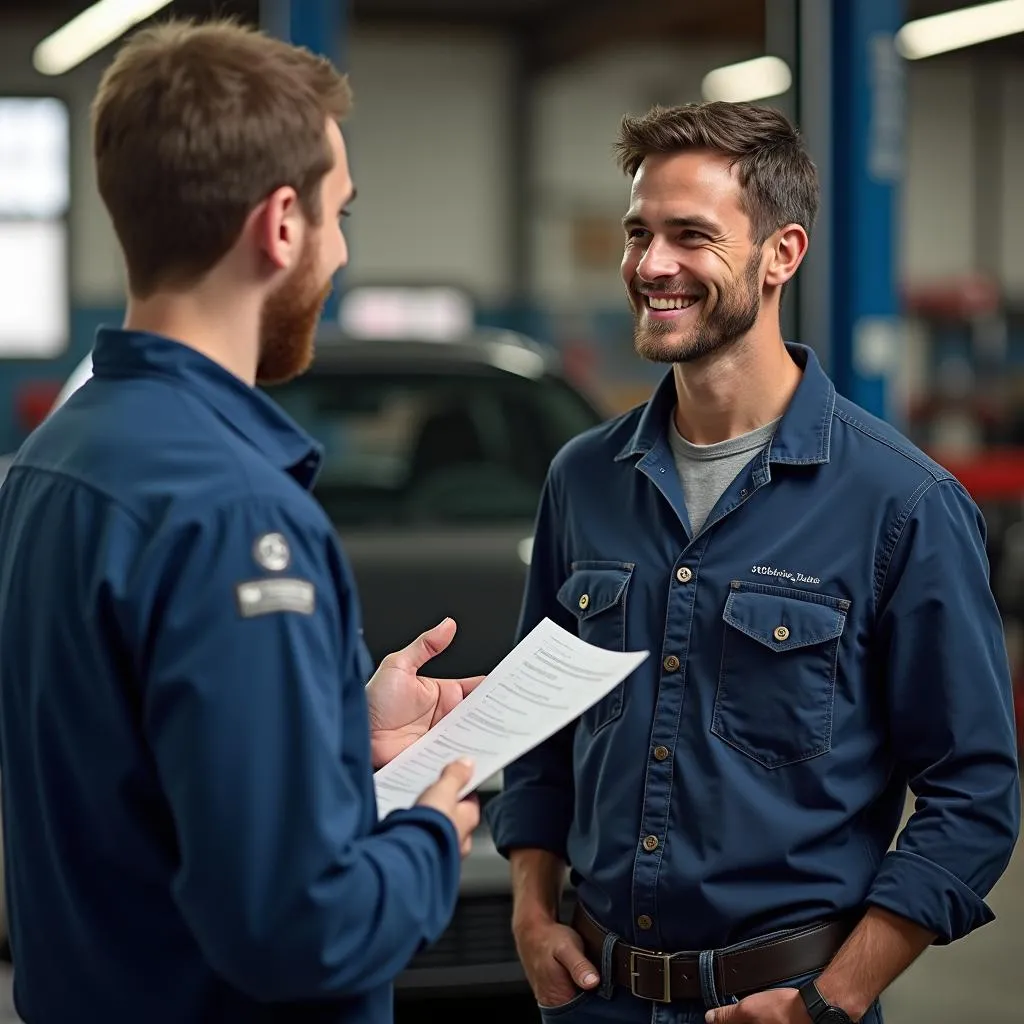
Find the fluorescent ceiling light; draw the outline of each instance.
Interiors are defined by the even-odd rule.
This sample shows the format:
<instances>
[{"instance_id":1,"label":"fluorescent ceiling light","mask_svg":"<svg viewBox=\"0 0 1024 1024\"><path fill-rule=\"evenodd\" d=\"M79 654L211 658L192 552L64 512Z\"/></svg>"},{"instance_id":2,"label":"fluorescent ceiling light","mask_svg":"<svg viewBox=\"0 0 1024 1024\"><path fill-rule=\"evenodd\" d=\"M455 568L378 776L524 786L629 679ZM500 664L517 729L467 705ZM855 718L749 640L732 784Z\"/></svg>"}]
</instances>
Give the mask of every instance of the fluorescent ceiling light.
<instances>
[{"instance_id":1,"label":"fluorescent ceiling light","mask_svg":"<svg viewBox=\"0 0 1024 1024\"><path fill-rule=\"evenodd\" d=\"M733 102L746 102L783 94L789 89L792 83L791 72L786 62L776 57L766 56L712 70L704 78L702 84L703 99Z\"/></svg>"},{"instance_id":2,"label":"fluorescent ceiling light","mask_svg":"<svg viewBox=\"0 0 1024 1024\"><path fill-rule=\"evenodd\" d=\"M971 46L1024 31L1024 0L998 0L993 2L936 15L908 22L897 33L895 39L897 51L905 58L913 60Z\"/></svg>"},{"instance_id":3,"label":"fluorescent ceiling light","mask_svg":"<svg viewBox=\"0 0 1024 1024\"><path fill-rule=\"evenodd\" d=\"M39 73L59 76L82 62L118 38L134 25L151 16L169 4L172 0L99 0L38 44L33 54L33 65Z\"/></svg>"}]
</instances>

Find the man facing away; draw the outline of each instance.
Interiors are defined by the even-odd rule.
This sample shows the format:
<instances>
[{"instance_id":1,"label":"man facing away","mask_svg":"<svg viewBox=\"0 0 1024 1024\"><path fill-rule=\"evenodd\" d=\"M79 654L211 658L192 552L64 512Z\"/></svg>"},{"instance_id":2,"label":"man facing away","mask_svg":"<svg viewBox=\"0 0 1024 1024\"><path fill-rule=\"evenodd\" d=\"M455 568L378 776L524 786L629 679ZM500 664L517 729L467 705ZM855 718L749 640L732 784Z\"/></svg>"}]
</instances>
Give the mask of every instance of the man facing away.
<instances>
[{"instance_id":1,"label":"man facing away","mask_svg":"<svg viewBox=\"0 0 1024 1024\"><path fill-rule=\"evenodd\" d=\"M820 195L815 169L791 124L771 109L714 103L651 111L623 121L617 152L632 183L622 270L640 356L672 367L648 403L570 442L551 466L539 512L521 631L547 616L600 647L651 650L647 663L578 721L506 770L504 792L487 810L498 848L511 858L517 946L545 1019L584 1022L791 1024L881 1020L877 997L929 944L954 941L993 918L984 898L1008 862L1019 829L1020 801L1008 669L999 615L989 585L982 516L958 482L891 428L839 396L809 348L782 341L779 298L804 258ZM567 863L580 901L570 928L557 923L556 908ZM892 851L908 785L917 797L916 811Z\"/></svg>"},{"instance_id":2,"label":"man facing away","mask_svg":"<svg viewBox=\"0 0 1024 1024\"><path fill-rule=\"evenodd\" d=\"M229 23L169 24L136 34L104 74L93 110L97 180L124 254L130 295L124 329L100 331L92 356L93 374L24 444L0 493L0 743L16 1006L27 1024L58 1022L312 1022L384 1024L392 1018L391 981L423 945L443 933L457 901L461 860L480 814L476 802L457 799L471 772L452 765L415 808L378 820L371 772L427 729L479 680L436 681L416 673L453 639L449 619L371 672L352 573L326 517L310 494L321 450L253 384L286 380L306 369L331 276L348 258L340 223L354 194L339 124L350 108L348 84L325 60Z\"/></svg>"}]
</instances>

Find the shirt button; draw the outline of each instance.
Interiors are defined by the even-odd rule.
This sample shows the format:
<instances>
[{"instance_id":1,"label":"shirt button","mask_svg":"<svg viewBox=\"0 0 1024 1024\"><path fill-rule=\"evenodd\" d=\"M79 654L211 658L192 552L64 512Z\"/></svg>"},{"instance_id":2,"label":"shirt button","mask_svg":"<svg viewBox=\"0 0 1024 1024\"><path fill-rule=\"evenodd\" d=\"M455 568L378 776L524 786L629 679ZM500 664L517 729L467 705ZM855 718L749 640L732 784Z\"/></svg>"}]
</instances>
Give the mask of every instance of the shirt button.
<instances>
[{"instance_id":1,"label":"shirt button","mask_svg":"<svg viewBox=\"0 0 1024 1024\"><path fill-rule=\"evenodd\" d=\"M651 917L647 915L640 915L637 920L638 927L642 930L650 930L653 926L653 921Z\"/></svg>"},{"instance_id":2,"label":"shirt button","mask_svg":"<svg viewBox=\"0 0 1024 1024\"><path fill-rule=\"evenodd\" d=\"M676 573L676 577L679 582L684 584L688 583L692 580L693 576L692 570L688 567L685 566L678 569Z\"/></svg>"},{"instance_id":3,"label":"shirt button","mask_svg":"<svg viewBox=\"0 0 1024 1024\"><path fill-rule=\"evenodd\" d=\"M657 746L654 750L654 756L657 761L665 761L669 756L670 752L668 748L664 746Z\"/></svg>"},{"instance_id":4,"label":"shirt button","mask_svg":"<svg viewBox=\"0 0 1024 1024\"><path fill-rule=\"evenodd\" d=\"M784 642L789 638L790 632L787 627L780 625L775 629L774 634L775 639L779 642Z\"/></svg>"},{"instance_id":5,"label":"shirt button","mask_svg":"<svg viewBox=\"0 0 1024 1024\"><path fill-rule=\"evenodd\" d=\"M652 852L656 850L659 844L658 838L653 835L649 835L643 841L643 847L648 852Z\"/></svg>"},{"instance_id":6,"label":"shirt button","mask_svg":"<svg viewBox=\"0 0 1024 1024\"><path fill-rule=\"evenodd\" d=\"M587 609L590 600L588 594L583 594L579 599L578 603L581 610Z\"/></svg>"},{"instance_id":7,"label":"shirt button","mask_svg":"<svg viewBox=\"0 0 1024 1024\"><path fill-rule=\"evenodd\" d=\"M669 655L664 659L663 664L664 669L668 672L674 672L678 670L681 664L679 658L674 655Z\"/></svg>"}]
</instances>

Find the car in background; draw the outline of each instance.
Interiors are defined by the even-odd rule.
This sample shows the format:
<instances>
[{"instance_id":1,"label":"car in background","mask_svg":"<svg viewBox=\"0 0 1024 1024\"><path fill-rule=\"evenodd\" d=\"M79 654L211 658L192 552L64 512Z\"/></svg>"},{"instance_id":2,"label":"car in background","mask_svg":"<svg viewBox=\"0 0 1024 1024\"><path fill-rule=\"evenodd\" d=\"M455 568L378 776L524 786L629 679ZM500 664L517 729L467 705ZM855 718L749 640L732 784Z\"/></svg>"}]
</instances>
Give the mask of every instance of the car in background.
<instances>
[{"instance_id":1,"label":"car in background","mask_svg":"<svg viewBox=\"0 0 1024 1024\"><path fill-rule=\"evenodd\" d=\"M325 448L324 462L314 493L334 523L355 574L362 602L366 641L376 661L450 614L459 626L453 646L429 664L431 675L457 677L488 673L513 646L532 542L533 520L550 460L567 441L603 420L598 407L563 377L554 354L512 331L477 330L457 340L360 340L338 337L320 343L313 367L306 375L267 392ZM420 953L397 983L398 995L475 995L490 991L526 989L511 933L511 899L507 867L482 824L463 869L461 901L448 931L436 944ZM501 784L495 778L480 791L484 804Z\"/></svg>"},{"instance_id":2,"label":"car in background","mask_svg":"<svg viewBox=\"0 0 1024 1024\"><path fill-rule=\"evenodd\" d=\"M305 375L266 392L324 447L324 462L313 492L333 522L358 582L367 644L376 661L450 615L459 626L453 646L429 664L432 676L461 677L488 673L512 648L531 549L534 516L550 460L567 441L604 419L598 407L565 379L553 351L511 331L472 329L442 340L407 337L361 339L330 330L320 336L315 362ZM463 869L460 900L451 925L440 940L419 954L397 983L398 997L470 996L527 990L511 932L511 899L508 870L482 823ZM91 360L77 368L61 397L87 379ZM497 791L501 779L492 779L480 791L483 804Z\"/></svg>"}]
</instances>

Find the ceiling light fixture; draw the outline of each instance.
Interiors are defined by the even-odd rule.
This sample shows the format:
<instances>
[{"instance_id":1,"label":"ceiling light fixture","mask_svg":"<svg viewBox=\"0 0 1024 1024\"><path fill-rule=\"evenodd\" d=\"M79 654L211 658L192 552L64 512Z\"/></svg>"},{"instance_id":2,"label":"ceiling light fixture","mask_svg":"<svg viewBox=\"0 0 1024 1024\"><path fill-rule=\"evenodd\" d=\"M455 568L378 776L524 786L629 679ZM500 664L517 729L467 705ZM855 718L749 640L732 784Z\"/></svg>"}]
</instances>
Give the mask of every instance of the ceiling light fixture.
<instances>
[{"instance_id":1,"label":"ceiling light fixture","mask_svg":"<svg viewBox=\"0 0 1024 1024\"><path fill-rule=\"evenodd\" d=\"M169 4L172 0L98 0L38 44L33 52L33 65L39 73L50 76L61 75L79 64L118 38L136 24L151 16Z\"/></svg>"},{"instance_id":2,"label":"ceiling light fixture","mask_svg":"<svg viewBox=\"0 0 1024 1024\"><path fill-rule=\"evenodd\" d=\"M718 68L705 75L701 88L704 99L710 101L747 102L780 95L788 91L792 84L792 74L786 62L777 57L766 56Z\"/></svg>"},{"instance_id":3,"label":"ceiling light fixture","mask_svg":"<svg viewBox=\"0 0 1024 1024\"><path fill-rule=\"evenodd\" d=\"M1024 0L998 0L991 2L907 22L895 35L896 50L906 59L915 60L1024 32Z\"/></svg>"}]
</instances>

